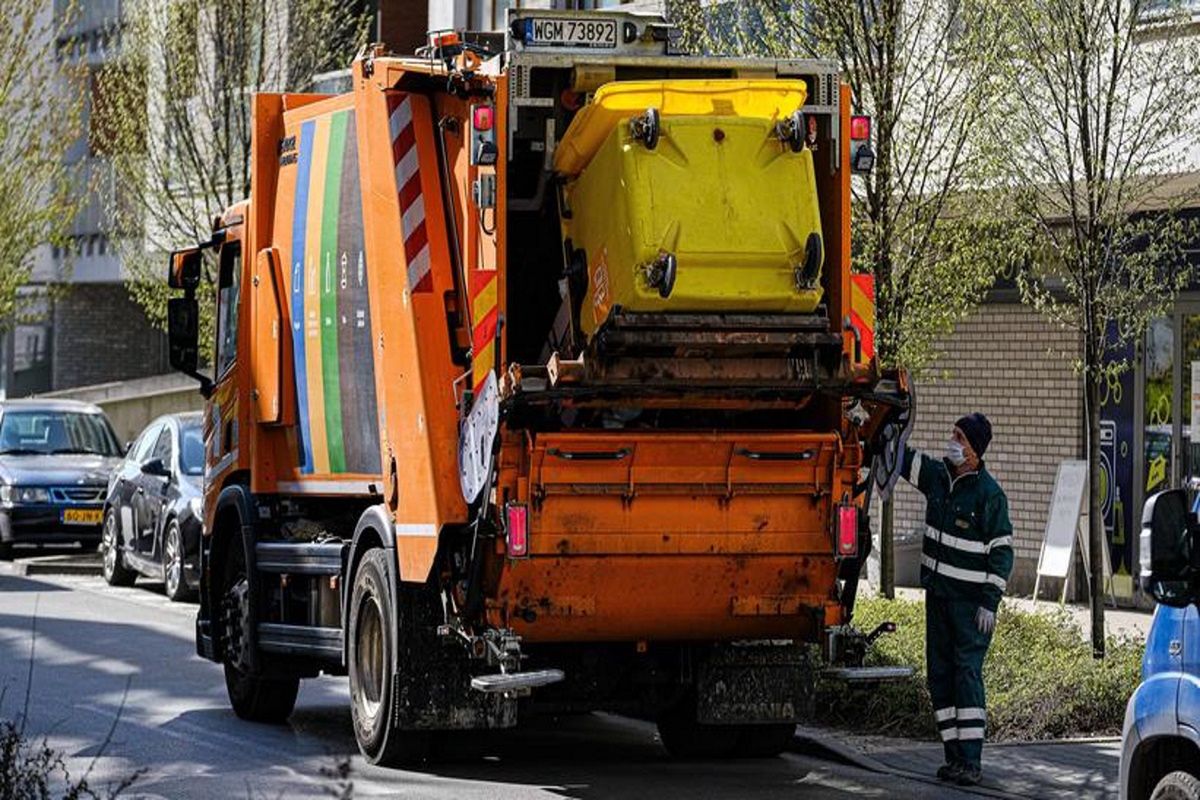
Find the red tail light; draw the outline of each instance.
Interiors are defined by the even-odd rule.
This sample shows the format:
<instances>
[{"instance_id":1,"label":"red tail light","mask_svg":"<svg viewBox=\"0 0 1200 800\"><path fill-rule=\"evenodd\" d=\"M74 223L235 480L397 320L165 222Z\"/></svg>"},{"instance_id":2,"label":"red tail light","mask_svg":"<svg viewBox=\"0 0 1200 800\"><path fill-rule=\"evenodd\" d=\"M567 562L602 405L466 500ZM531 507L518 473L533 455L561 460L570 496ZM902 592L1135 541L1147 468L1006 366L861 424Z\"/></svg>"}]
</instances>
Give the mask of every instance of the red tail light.
<instances>
[{"instance_id":1,"label":"red tail light","mask_svg":"<svg viewBox=\"0 0 1200 800\"><path fill-rule=\"evenodd\" d=\"M850 137L852 141L865 141L871 139L872 118L867 116L856 115L851 117L850 132Z\"/></svg>"},{"instance_id":2,"label":"red tail light","mask_svg":"<svg viewBox=\"0 0 1200 800\"><path fill-rule=\"evenodd\" d=\"M838 505L837 510L837 536L836 540L837 548L837 556L845 558L858 556L858 507L851 505Z\"/></svg>"},{"instance_id":3,"label":"red tail light","mask_svg":"<svg viewBox=\"0 0 1200 800\"><path fill-rule=\"evenodd\" d=\"M494 122L493 110L491 106L487 105L478 105L473 107L472 112L473 120L473 126L476 131L489 131L493 128Z\"/></svg>"},{"instance_id":4,"label":"red tail light","mask_svg":"<svg viewBox=\"0 0 1200 800\"><path fill-rule=\"evenodd\" d=\"M509 503L505 508L505 518L507 553L508 558L524 558L528 556L528 507L523 504Z\"/></svg>"}]
</instances>

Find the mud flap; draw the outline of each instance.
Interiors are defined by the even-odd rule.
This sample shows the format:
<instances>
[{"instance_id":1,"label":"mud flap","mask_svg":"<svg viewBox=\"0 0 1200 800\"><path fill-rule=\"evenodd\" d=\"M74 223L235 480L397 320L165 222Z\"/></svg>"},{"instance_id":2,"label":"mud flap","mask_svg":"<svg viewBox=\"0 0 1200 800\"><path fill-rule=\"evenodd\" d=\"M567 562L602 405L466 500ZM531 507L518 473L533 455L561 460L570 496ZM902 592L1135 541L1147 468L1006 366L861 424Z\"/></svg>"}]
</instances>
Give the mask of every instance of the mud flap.
<instances>
[{"instance_id":1,"label":"mud flap","mask_svg":"<svg viewBox=\"0 0 1200 800\"><path fill-rule=\"evenodd\" d=\"M734 644L713 648L699 667L696 681L697 721L704 724L781 723L798 722L810 715L815 683L815 672L806 647L797 643L773 644L755 643L744 645Z\"/></svg>"}]
</instances>

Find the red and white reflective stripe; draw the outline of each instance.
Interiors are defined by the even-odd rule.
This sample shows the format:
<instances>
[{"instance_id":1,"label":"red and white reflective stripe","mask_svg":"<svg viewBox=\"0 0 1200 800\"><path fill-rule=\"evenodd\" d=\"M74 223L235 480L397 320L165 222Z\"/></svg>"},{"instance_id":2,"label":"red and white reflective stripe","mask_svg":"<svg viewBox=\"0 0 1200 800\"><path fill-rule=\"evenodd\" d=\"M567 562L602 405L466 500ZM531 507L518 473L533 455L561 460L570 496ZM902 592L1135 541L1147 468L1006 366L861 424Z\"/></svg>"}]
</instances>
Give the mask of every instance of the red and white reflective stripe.
<instances>
[{"instance_id":1,"label":"red and white reflective stripe","mask_svg":"<svg viewBox=\"0 0 1200 800\"><path fill-rule=\"evenodd\" d=\"M392 142L396 184L400 202L401 222L409 287L412 292L431 291L432 285L428 234L425 222L425 208L421 190L418 149L410 99L407 94L394 94L389 97L389 125Z\"/></svg>"}]
</instances>

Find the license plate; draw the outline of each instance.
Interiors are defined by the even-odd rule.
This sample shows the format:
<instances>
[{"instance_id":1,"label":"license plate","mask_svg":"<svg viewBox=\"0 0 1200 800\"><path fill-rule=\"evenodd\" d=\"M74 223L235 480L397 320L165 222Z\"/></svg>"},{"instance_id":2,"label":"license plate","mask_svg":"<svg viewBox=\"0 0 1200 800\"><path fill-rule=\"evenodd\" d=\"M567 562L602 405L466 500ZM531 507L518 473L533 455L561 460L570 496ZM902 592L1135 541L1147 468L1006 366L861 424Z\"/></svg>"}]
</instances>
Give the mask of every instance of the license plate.
<instances>
[{"instance_id":1,"label":"license plate","mask_svg":"<svg viewBox=\"0 0 1200 800\"><path fill-rule=\"evenodd\" d=\"M87 525L99 525L102 521L102 510L98 509L67 509L62 512L62 520L64 524Z\"/></svg>"},{"instance_id":2,"label":"license plate","mask_svg":"<svg viewBox=\"0 0 1200 800\"><path fill-rule=\"evenodd\" d=\"M531 21L531 28L526 44L530 46L615 49L617 45L617 22L613 20L536 18Z\"/></svg>"}]
</instances>

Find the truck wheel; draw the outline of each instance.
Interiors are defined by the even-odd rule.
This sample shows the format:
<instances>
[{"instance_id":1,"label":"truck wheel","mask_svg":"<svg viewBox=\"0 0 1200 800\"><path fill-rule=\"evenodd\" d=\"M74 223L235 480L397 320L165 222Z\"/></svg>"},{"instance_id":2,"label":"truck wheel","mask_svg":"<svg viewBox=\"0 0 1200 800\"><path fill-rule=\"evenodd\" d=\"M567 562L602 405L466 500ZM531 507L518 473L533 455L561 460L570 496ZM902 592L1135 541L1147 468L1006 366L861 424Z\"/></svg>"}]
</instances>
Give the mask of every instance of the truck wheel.
<instances>
[{"instance_id":1,"label":"truck wheel","mask_svg":"<svg viewBox=\"0 0 1200 800\"><path fill-rule=\"evenodd\" d=\"M227 547L220 599L222 620L226 638L224 658L224 673L227 692L232 706L238 717L250 721L268 723L281 723L286 721L294 708L299 688L299 677L267 678L251 674L246 667L246 654L243 648L246 641L244 634L245 626L250 623L248 611L248 583L241 535L231 537Z\"/></svg>"},{"instance_id":2,"label":"truck wheel","mask_svg":"<svg viewBox=\"0 0 1200 800\"><path fill-rule=\"evenodd\" d=\"M1151 796L1151 800L1200 800L1200 778L1185 771L1175 771L1162 778L1156 786Z\"/></svg>"},{"instance_id":3,"label":"truck wheel","mask_svg":"<svg viewBox=\"0 0 1200 800\"><path fill-rule=\"evenodd\" d=\"M133 586L137 574L125 567L120 541L120 534L116 517L114 510L110 508L105 514L102 531L102 536L100 549L102 558L102 573L105 580L109 585L118 586Z\"/></svg>"},{"instance_id":4,"label":"truck wheel","mask_svg":"<svg viewBox=\"0 0 1200 800\"><path fill-rule=\"evenodd\" d=\"M784 724L764 724L739 726L739 736L736 754L743 757L754 758L769 758L777 756L789 748L795 736L796 726L793 722Z\"/></svg>"},{"instance_id":5,"label":"truck wheel","mask_svg":"<svg viewBox=\"0 0 1200 800\"><path fill-rule=\"evenodd\" d=\"M351 598L348 632L348 667L353 725L360 750L369 763L386 766L416 763L428 758L430 741L428 733L399 730L395 724L393 692L396 686L395 657L406 624L389 588L388 551L377 547L363 557L355 577Z\"/></svg>"},{"instance_id":6,"label":"truck wheel","mask_svg":"<svg viewBox=\"0 0 1200 800\"><path fill-rule=\"evenodd\" d=\"M674 759L703 759L732 757L738 753L740 726L714 725L703 724L696 721L696 701L694 693L689 693L679 702L665 709L657 719L657 727L663 746Z\"/></svg>"}]
</instances>

